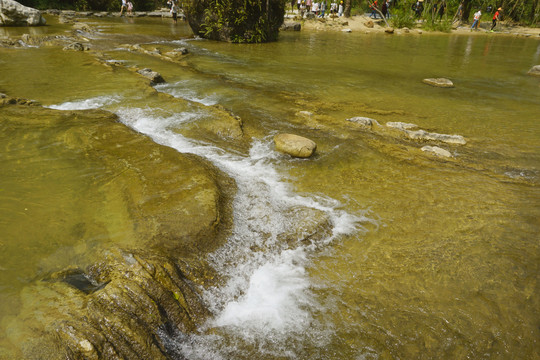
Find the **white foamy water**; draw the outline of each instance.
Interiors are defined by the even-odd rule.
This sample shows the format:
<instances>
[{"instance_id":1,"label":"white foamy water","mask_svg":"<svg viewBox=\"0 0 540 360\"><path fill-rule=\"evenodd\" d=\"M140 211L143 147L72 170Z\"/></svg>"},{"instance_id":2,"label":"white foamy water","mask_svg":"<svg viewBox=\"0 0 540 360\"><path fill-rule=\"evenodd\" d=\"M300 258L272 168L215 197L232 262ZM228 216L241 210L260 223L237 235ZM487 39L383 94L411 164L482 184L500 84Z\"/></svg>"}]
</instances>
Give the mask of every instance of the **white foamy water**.
<instances>
[{"instance_id":1,"label":"white foamy water","mask_svg":"<svg viewBox=\"0 0 540 360\"><path fill-rule=\"evenodd\" d=\"M60 110L78 110L97 109L109 105L113 104L118 103L123 99L119 96L99 96L91 98L76 101L66 102L59 105L55 105L47 106L48 108Z\"/></svg>"},{"instance_id":2,"label":"white foamy water","mask_svg":"<svg viewBox=\"0 0 540 360\"><path fill-rule=\"evenodd\" d=\"M186 80L182 80L175 83L170 84L168 83L156 85L155 88L160 91L167 93L177 98L181 98L202 104L208 106L214 105L218 103L220 99L217 94L205 95L204 96L200 94L195 90L198 87L194 83L195 81Z\"/></svg>"},{"instance_id":3,"label":"white foamy water","mask_svg":"<svg viewBox=\"0 0 540 360\"><path fill-rule=\"evenodd\" d=\"M268 355L295 358L295 351L290 339L302 339L308 333L318 338L317 343L321 343L322 333L329 330L314 324L313 311L319 306L311 290L312 285L306 271L312 251L331 242L337 236L358 231L365 218L345 212L337 200L315 195L308 196L295 193L275 167L284 158L273 150L271 134L268 138L254 141L248 155L233 154L210 144L190 140L174 131L184 123L196 121L203 114L191 112L175 113L160 118L152 109L122 108L116 112L122 122L139 132L146 134L157 143L171 147L183 153L192 153L207 159L235 179L238 189L234 202L234 224L233 233L223 247L208 256L209 263L228 281L222 286L205 290L204 299L214 316L201 331L213 330L214 335L191 335L187 341L185 335L180 335L175 345L180 353L191 359L225 359L233 357L242 343L257 344L259 353ZM295 216L297 209L312 209L325 214L332 229L326 238L305 244L294 238L292 247L282 238L296 234L292 230L302 227L304 221L311 221L300 214ZM107 104L117 99L92 98L86 101L67 103L53 107L59 109L80 109L90 105Z\"/></svg>"}]
</instances>

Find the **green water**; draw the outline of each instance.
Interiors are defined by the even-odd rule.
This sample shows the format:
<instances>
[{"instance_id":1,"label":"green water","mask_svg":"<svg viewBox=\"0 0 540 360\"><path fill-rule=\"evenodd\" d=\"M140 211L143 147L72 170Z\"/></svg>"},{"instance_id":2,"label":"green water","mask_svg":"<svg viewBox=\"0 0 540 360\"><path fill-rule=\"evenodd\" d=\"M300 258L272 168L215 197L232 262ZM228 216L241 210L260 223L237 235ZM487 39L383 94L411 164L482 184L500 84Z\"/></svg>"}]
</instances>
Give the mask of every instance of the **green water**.
<instances>
[{"instance_id":1,"label":"green water","mask_svg":"<svg viewBox=\"0 0 540 360\"><path fill-rule=\"evenodd\" d=\"M329 359L500 358L531 359L540 357L539 273L540 255L540 79L525 75L532 66L540 63L540 40L500 36L467 36L445 35L397 36L333 33L283 33L277 43L258 45L235 45L203 41L170 44L191 49L184 66L117 49L119 44L164 41L190 36L189 28L158 19L94 20L88 22L103 30L96 46L111 58L159 71L169 83L186 85L162 90L219 104L243 118L245 136L261 139L277 132L293 132L317 141L317 154L312 160L280 162L277 166L298 193L324 195L341 201L350 213L365 212L376 224L366 224L365 232L338 239L315 255L309 270L316 298L323 306L311 315L320 323L331 324L331 334L318 346L294 338L295 357ZM104 229L106 225L80 229L84 223L103 224L104 219L96 220L102 195L92 183L100 174L99 164L85 163L55 142L55 130L14 126L3 122L0 146L0 302L0 316L16 314L19 290L39 275L82 260L77 257L93 242L123 241ZM0 49L0 93L33 99L49 105L101 96L122 96L121 103L109 107L146 105L140 80L126 69L112 71L95 61L91 53L67 52L54 48ZM431 157L418 150L424 144L359 129L344 119L365 115L383 124L391 120L412 123L432 132L463 135L468 141L466 146L442 145L456 156L448 161ZM421 84L426 77L449 77L457 87L444 90ZM267 358L287 358L283 355L258 355ZM55 31L54 24L42 31Z\"/></svg>"}]
</instances>

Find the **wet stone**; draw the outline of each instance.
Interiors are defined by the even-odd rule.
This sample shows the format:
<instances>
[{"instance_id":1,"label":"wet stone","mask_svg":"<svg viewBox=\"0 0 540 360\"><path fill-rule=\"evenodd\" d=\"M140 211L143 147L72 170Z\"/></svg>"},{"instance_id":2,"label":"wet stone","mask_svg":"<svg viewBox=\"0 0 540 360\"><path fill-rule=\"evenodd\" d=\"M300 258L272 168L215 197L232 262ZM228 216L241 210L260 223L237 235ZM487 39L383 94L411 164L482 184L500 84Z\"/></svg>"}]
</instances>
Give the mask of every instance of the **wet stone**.
<instances>
[{"instance_id":1,"label":"wet stone","mask_svg":"<svg viewBox=\"0 0 540 360\"><path fill-rule=\"evenodd\" d=\"M153 83L157 84L162 83L166 82L165 81L161 75L157 72L153 71L149 68L145 68L145 69L138 70L137 73L149 79Z\"/></svg>"},{"instance_id":2,"label":"wet stone","mask_svg":"<svg viewBox=\"0 0 540 360\"><path fill-rule=\"evenodd\" d=\"M453 82L451 80L444 78L428 78L423 80L423 83L436 87L447 88L453 88L454 86Z\"/></svg>"},{"instance_id":3,"label":"wet stone","mask_svg":"<svg viewBox=\"0 0 540 360\"><path fill-rule=\"evenodd\" d=\"M274 142L277 150L284 153L288 154L294 157L305 158L310 157L315 151L317 146L316 143L311 140L304 137L292 134L279 134L274 137Z\"/></svg>"}]
</instances>

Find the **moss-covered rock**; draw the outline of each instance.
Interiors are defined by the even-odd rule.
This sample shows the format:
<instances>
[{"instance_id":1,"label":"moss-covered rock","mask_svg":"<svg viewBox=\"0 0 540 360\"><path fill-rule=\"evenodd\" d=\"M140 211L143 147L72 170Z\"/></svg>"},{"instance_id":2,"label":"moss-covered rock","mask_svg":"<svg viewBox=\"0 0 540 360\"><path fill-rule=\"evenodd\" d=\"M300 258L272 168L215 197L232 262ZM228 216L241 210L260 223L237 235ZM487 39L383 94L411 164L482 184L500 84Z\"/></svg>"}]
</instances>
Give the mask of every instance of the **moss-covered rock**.
<instances>
[{"instance_id":1,"label":"moss-covered rock","mask_svg":"<svg viewBox=\"0 0 540 360\"><path fill-rule=\"evenodd\" d=\"M0 326L0 358L49 359L157 359L180 358L167 344L168 337L194 332L209 315L199 295L200 287L213 282L215 275L203 260L205 254L220 245L230 229L231 217L230 204L235 187L233 181L212 165L194 155L180 153L173 149L156 144L147 137L132 130L119 122L115 114L101 110L61 111L35 106L22 105L22 101L2 95L0 107L3 128L31 128L33 132L42 133L80 162L97 167L99 171L92 183L102 195L103 201L93 203L101 218L115 218L103 226L103 233L115 234L114 241L94 238L80 247L76 262L60 271L43 271L41 276L21 291L21 308L18 314L2 319Z\"/></svg>"}]
</instances>

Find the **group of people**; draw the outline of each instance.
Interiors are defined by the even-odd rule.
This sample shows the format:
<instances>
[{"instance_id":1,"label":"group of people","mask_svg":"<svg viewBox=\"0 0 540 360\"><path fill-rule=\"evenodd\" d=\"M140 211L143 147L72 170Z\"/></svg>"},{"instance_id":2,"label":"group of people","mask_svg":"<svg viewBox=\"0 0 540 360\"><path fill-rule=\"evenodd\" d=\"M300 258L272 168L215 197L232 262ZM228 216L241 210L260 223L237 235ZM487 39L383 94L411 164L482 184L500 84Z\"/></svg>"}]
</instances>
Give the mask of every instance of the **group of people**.
<instances>
[{"instance_id":1,"label":"group of people","mask_svg":"<svg viewBox=\"0 0 540 360\"><path fill-rule=\"evenodd\" d=\"M389 18L390 16L390 10L389 12L390 6L390 1L392 0L382 0L382 5L380 11L385 18ZM369 17L372 18L376 19L379 13L378 10L378 0L375 0L374 2L370 4L371 13L370 13Z\"/></svg>"},{"instance_id":2,"label":"group of people","mask_svg":"<svg viewBox=\"0 0 540 360\"><path fill-rule=\"evenodd\" d=\"M177 21L177 18L179 10L178 0L168 0L166 4L170 7L170 11L172 15L173 21L176 25ZM121 8L120 12L120 16L122 16L125 10L128 16L132 16L133 7L133 3L129 0L122 0Z\"/></svg>"},{"instance_id":3,"label":"group of people","mask_svg":"<svg viewBox=\"0 0 540 360\"><path fill-rule=\"evenodd\" d=\"M133 2L132 4L131 0L122 0L121 10L120 12L120 16L122 16L124 11L125 10L128 16L132 16L133 6Z\"/></svg>"},{"instance_id":4,"label":"group of people","mask_svg":"<svg viewBox=\"0 0 540 360\"><path fill-rule=\"evenodd\" d=\"M499 7L492 18L492 24L490 29L493 33L495 27L496 27L497 23L501 18L502 14L501 14L503 9ZM482 14L480 9L475 13L474 14L474 21L471 27L471 32L474 28L474 30L478 30L480 19ZM490 7L488 7L488 13L491 11Z\"/></svg>"},{"instance_id":5,"label":"group of people","mask_svg":"<svg viewBox=\"0 0 540 360\"><path fill-rule=\"evenodd\" d=\"M291 8L294 9L294 5L296 1L296 5L298 10L303 18L304 12L310 12L314 14L319 18L323 18L327 15L332 16L343 16L344 8L343 0L339 2L339 5L335 0L331 0L329 11L327 14L328 5L327 0L319 1L315 0L292 0L291 3Z\"/></svg>"}]
</instances>

